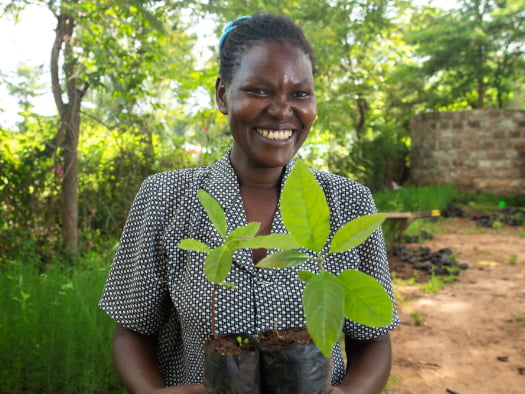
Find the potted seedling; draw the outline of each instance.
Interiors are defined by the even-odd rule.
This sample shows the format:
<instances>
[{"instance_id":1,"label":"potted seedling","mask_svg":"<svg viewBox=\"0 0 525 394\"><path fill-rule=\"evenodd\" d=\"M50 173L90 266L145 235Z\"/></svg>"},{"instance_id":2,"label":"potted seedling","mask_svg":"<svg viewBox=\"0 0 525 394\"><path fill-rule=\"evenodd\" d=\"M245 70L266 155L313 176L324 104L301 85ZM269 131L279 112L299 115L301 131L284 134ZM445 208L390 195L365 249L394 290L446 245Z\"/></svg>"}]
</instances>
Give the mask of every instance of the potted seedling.
<instances>
[{"instance_id":1,"label":"potted seedling","mask_svg":"<svg viewBox=\"0 0 525 394\"><path fill-rule=\"evenodd\" d=\"M212 248L200 241L188 238L181 241L178 247L184 250L201 252L206 255L204 263L204 273L208 281L213 284L212 289L210 306L211 336L204 346L204 385L207 393L229 392L242 393L260 393L260 385L259 355L256 346L256 339L242 333L235 333L219 336L216 329L215 312L215 304L217 292L221 285L229 289L235 289L235 284L226 281L233 263L232 254L237 250L245 248L265 248L276 247L282 249L299 247L289 234L275 234L256 236L261 224L255 221L236 228L227 235L227 223L225 214L219 203L203 189L197 191L198 198L222 241L220 245Z\"/></svg>"},{"instance_id":2,"label":"potted seedling","mask_svg":"<svg viewBox=\"0 0 525 394\"><path fill-rule=\"evenodd\" d=\"M306 328L316 346L325 357L329 357L333 347L340 337L345 317L353 321L367 326L378 327L390 325L393 315L393 306L390 297L380 283L370 276L356 270L345 270L335 275L326 269L324 263L328 256L355 248L367 239L382 223L386 219L386 214L375 214L359 217L347 223L336 231L329 245L327 245L330 233L330 210L323 191L312 172L303 161L298 160L287 179L281 193L280 208L283 222L291 235L300 247L312 251L318 268L316 273L305 270L299 272L298 279L306 283L302 297L302 304L306 321ZM290 249L274 253L261 260L256 267L283 269L293 267L312 259L311 255L299 250ZM276 386L282 385L286 375L280 375L276 380ZM316 390L310 387L311 392L329 392L322 389ZM274 366L273 370L278 371L282 368ZM265 369L265 362L263 353L263 369ZM265 381L269 378L265 370ZM269 392L282 392L277 389ZM287 371L288 366L282 366Z\"/></svg>"}]
</instances>

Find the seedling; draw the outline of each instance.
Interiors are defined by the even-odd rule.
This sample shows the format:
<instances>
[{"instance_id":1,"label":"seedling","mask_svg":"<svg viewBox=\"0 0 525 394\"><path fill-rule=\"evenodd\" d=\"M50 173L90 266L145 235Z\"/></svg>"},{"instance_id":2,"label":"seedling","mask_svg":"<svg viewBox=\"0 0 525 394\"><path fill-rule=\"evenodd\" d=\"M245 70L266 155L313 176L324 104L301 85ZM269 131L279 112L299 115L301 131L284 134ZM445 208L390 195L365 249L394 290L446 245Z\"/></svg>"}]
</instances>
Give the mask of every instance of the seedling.
<instances>
[{"instance_id":1,"label":"seedling","mask_svg":"<svg viewBox=\"0 0 525 394\"><path fill-rule=\"evenodd\" d=\"M299 271L298 278L306 283L302 298L308 333L324 355L329 356L334 345L339 339L345 316L355 322L369 326L379 327L391 324L393 311L391 299L380 283L370 276L357 270L346 270L337 275L328 272L323 265L326 258L330 255L347 251L361 244L386 220L387 214L374 214L357 218L345 224L335 233L326 253L321 252L327 243L330 232L330 210L323 191L310 170L304 162L298 160L288 178L282 191L280 204L282 219L287 229L299 246L314 252L319 272L315 273L307 270ZM311 259L310 255L297 250L284 250L268 256L260 261L256 266L263 268L291 268Z\"/></svg>"},{"instance_id":2,"label":"seedling","mask_svg":"<svg viewBox=\"0 0 525 394\"><path fill-rule=\"evenodd\" d=\"M222 240L221 245L212 249L202 242L191 238L184 239L179 243L178 247L184 250L201 252L206 254L204 265L204 273L209 282L213 284L210 306L211 314L211 330L213 339L217 339L215 316L215 301L217 291L220 285L230 289L235 289L235 283L225 282L233 263L232 256L235 251L244 248L276 248L283 249L294 248L298 245L289 234L273 234L256 236L261 224L257 222L251 222L244 226L237 227L227 234L227 221L224 211L218 202L205 190L201 189L196 193L200 202Z\"/></svg>"},{"instance_id":3,"label":"seedling","mask_svg":"<svg viewBox=\"0 0 525 394\"><path fill-rule=\"evenodd\" d=\"M249 339L247 338L242 338L241 336L237 336L236 338L237 344L238 342L239 347L242 347L243 344L249 344Z\"/></svg>"}]
</instances>

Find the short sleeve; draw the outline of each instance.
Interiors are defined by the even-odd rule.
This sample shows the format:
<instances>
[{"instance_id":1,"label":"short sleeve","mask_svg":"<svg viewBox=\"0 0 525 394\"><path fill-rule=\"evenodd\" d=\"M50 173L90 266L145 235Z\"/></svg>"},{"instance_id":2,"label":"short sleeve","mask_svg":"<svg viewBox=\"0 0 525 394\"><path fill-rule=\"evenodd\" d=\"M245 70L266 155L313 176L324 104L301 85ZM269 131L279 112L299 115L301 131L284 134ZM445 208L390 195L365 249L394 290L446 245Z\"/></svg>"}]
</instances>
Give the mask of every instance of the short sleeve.
<instances>
[{"instance_id":1,"label":"short sleeve","mask_svg":"<svg viewBox=\"0 0 525 394\"><path fill-rule=\"evenodd\" d=\"M155 175L146 179L141 186L135 198L129 213L99 304L100 308L122 325L134 331L148 335L157 333L164 324L169 314L170 303L167 288L167 262L162 239L165 220L163 213L163 200L155 181Z\"/></svg>"}]
</instances>

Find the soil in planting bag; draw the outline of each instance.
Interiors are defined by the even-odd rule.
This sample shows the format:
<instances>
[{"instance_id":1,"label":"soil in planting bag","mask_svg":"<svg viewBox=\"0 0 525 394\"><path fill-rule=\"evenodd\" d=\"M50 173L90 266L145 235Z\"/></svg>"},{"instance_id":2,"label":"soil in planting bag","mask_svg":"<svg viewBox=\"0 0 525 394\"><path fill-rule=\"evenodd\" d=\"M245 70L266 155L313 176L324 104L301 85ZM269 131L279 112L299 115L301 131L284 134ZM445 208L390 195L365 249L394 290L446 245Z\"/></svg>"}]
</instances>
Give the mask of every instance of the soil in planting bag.
<instances>
[{"instance_id":1,"label":"soil in planting bag","mask_svg":"<svg viewBox=\"0 0 525 394\"><path fill-rule=\"evenodd\" d=\"M204 374L203 381L206 394L213 394L222 393L226 394L232 393L239 394L261 394L260 371L260 359L259 352L255 344L256 340L252 337L242 334L232 334L230 335L218 337L217 340L209 339L204 346Z\"/></svg>"},{"instance_id":2,"label":"soil in planting bag","mask_svg":"<svg viewBox=\"0 0 525 394\"><path fill-rule=\"evenodd\" d=\"M269 331L261 334L259 347L261 352L262 374L262 384L265 394L324 394L329 393L331 386L331 363L329 358L325 357L314 343L298 343L293 340L285 339L290 331L297 332L302 330L285 330L279 332L280 339L275 343L268 343L268 336L274 335ZM307 332L308 342L312 342Z\"/></svg>"}]
</instances>

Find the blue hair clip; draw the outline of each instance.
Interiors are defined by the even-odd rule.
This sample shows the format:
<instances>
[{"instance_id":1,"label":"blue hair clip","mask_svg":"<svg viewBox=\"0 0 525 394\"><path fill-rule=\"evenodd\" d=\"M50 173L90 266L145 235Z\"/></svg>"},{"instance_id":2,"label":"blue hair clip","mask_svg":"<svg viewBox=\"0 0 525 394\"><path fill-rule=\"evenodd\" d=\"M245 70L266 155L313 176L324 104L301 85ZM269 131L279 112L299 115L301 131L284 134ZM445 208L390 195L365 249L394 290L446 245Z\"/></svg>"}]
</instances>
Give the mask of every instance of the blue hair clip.
<instances>
[{"instance_id":1,"label":"blue hair clip","mask_svg":"<svg viewBox=\"0 0 525 394\"><path fill-rule=\"evenodd\" d=\"M251 18L252 17L248 15L246 16L242 16L237 18L232 21L226 26L222 35L219 42L218 49L219 47L219 53L222 48L224 42L229 33L236 27L235 24L240 21Z\"/></svg>"}]
</instances>

